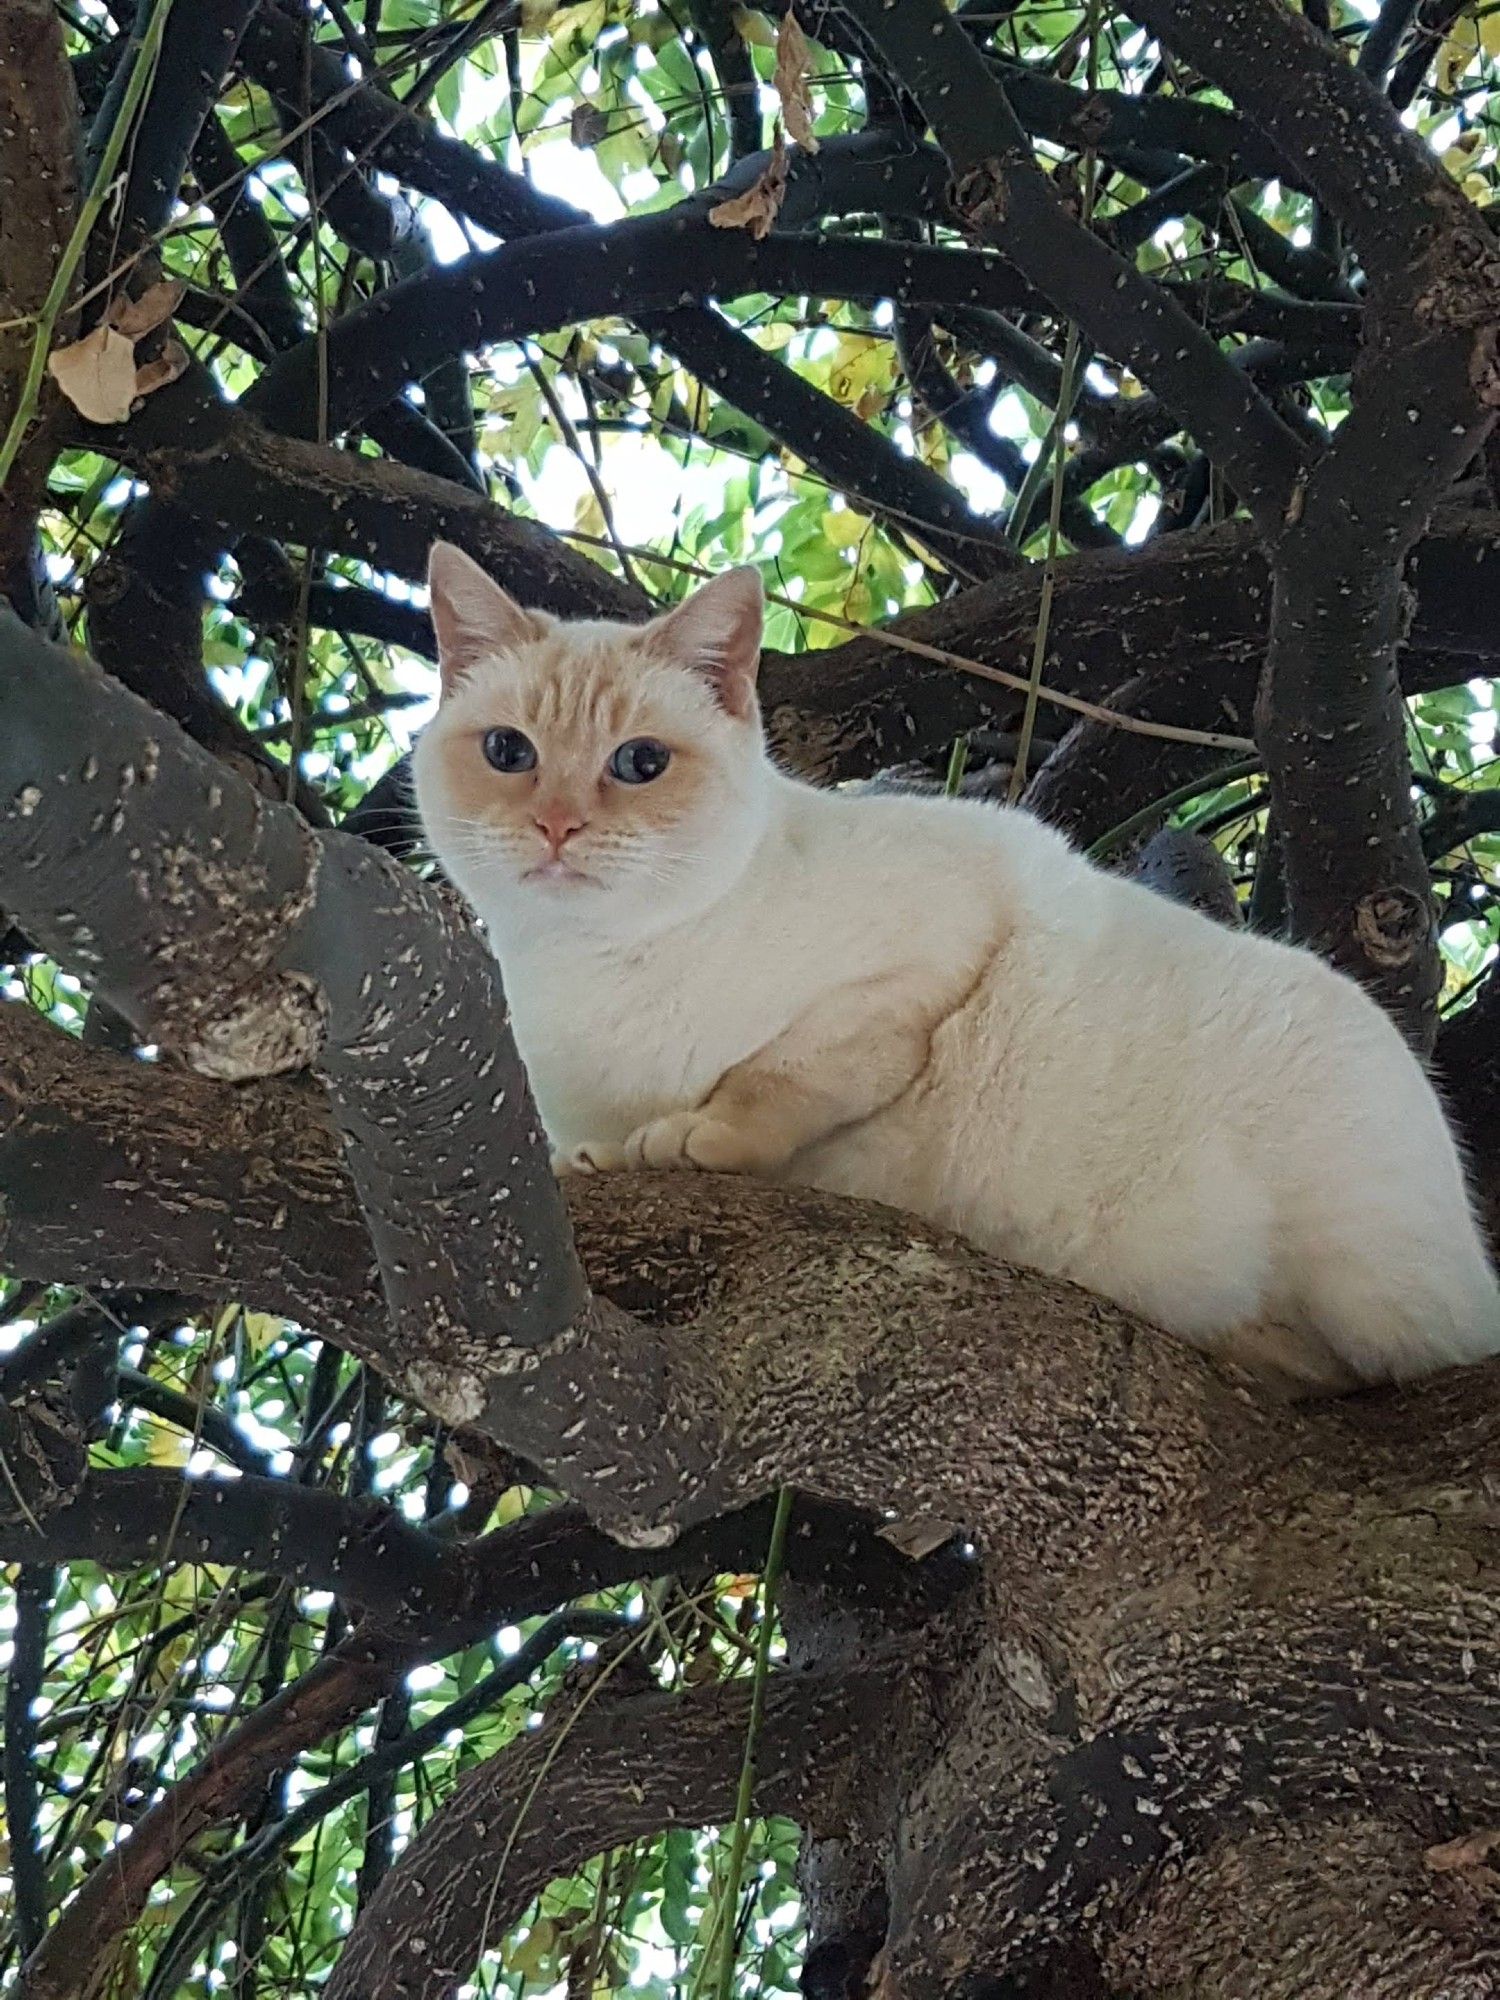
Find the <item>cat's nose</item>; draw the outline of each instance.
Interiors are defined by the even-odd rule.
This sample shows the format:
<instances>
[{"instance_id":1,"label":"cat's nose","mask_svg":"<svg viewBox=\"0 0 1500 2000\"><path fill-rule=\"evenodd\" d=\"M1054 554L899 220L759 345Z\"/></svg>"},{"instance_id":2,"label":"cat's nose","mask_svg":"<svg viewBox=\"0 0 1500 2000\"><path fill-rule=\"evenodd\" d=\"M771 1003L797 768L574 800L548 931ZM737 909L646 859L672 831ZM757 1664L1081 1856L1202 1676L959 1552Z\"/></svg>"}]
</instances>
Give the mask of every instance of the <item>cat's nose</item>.
<instances>
[{"instance_id":1,"label":"cat's nose","mask_svg":"<svg viewBox=\"0 0 1500 2000\"><path fill-rule=\"evenodd\" d=\"M587 823L572 808L558 805L545 808L533 814L533 823L556 855L568 840Z\"/></svg>"}]
</instances>

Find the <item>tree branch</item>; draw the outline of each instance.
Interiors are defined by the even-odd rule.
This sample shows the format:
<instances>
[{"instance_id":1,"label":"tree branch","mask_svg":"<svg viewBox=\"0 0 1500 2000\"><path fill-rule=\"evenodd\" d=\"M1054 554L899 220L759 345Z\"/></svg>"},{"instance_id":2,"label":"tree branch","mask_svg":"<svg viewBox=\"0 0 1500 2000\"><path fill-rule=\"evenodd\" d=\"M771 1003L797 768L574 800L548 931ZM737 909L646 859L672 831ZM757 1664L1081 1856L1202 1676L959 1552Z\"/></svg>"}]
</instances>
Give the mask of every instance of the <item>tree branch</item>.
<instances>
[{"instance_id":1,"label":"tree branch","mask_svg":"<svg viewBox=\"0 0 1500 2000\"><path fill-rule=\"evenodd\" d=\"M513 1654L437 1715L381 1744L235 1850L229 1860L208 1881L173 1930L156 1963L152 1978L162 1991L171 1992L190 1974L196 1951L234 1901L262 1882L288 1849L343 1804L367 1791L372 1811L379 1788L390 1785L397 1774L529 1680L568 1638L604 1639L625 1629L625 1620L609 1613L575 1610L552 1617Z\"/></svg>"},{"instance_id":2,"label":"tree branch","mask_svg":"<svg viewBox=\"0 0 1500 2000\"><path fill-rule=\"evenodd\" d=\"M502 1938L546 1885L609 1848L677 1826L695 1827L732 1818L749 1710L750 1685L742 1681L681 1693L602 1698L541 1731L528 1733L474 1771L413 1840L356 1926L328 1985L329 2000L437 2000L469 1976L488 1940ZM785 1814L832 1833L848 1810L841 1797L880 1723L886 1684L874 1676L833 1680L778 1674L769 1683L756 1763L756 1811Z\"/></svg>"},{"instance_id":3,"label":"tree branch","mask_svg":"<svg viewBox=\"0 0 1500 2000\"><path fill-rule=\"evenodd\" d=\"M1265 529L1280 521L1302 463L1300 449L1263 397L1230 363L1211 337L1134 267L1071 216L1032 157L1031 145L1000 84L968 41L960 22L935 0L909 0L897 10L877 0L845 0L849 12L861 23L918 101L949 159L955 179L952 201L958 217L975 236L998 247L1100 347L1122 361L1182 415L1208 452L1225 467L1252 514Z\"/></svg>"},{"instance_id":4,"label":"tree branch","mask_svg":"<svg viewBox=\"0 0 1500 2000\"><path fill-rule=\"evenodd\" d=\"M193 5L173 9L166 22L153 80L128 148L125 185L118 210L112 210L109 232L111 258L116 262L130 258L168 223L177 202L193 145L218 99L241 38L259 0L195 0ZM116 95L130 66L120 63L94 125L97 134L108 130L118 111Z\"/></svg>"},{"instance_id":5,"label":"tree branch","mask_svg":"<svg viewBox=\"0 0 1500 2000\"><path fill-rule=\"evenodd\" d=\"M15 1581L15 1619L12 1656L5 1678L4 1803L17 1939L23 1952L31 1952L46 1933L49 1903L47 1878L38 1817L39 1791L35 1766L34 1706L44 1680L49 1619L57 1579L55 1569L48 1563L25 1563Z\"/></svg>"},{"instance_id":6,"label":"tree branch","mask_svg":"<svg viewBox=\"0 0 1500 2000\"><path fill-rule=\"evenodd\" d=\"M527 603L566 616L642 620L652 608L641 594L537 524L510 513L453 482L394 463L311 442L278 436L234 407L209 398L188 378L151 398L137 419L114 430L89 432L87 442L140 473L158 494L229 534L264 533L349 555L414 579L424 576L428 550L436 537L455 540Z\"/></svg>"},{"instance_id":7,"label":"tree branch","mask_svg":"<svg viewBox=\"0 0 1500 2000\"><path fill-rule=\"evenodd\" d=\"M1256 731L1272 780L1292 931L1369 985L1421 1049L1432 1047L1440 973L1430 887L1411 789L1395 657L1402 632L1402 566L1434 506L1482 442L1500 406L1500 252L1492 233L1426 144L1405 126L1382 92L1303 19L1270 0L1229 0L1208 19L1186 0L1139 0L1136 11L1152 30L1235 96L1294 164L1350 234L1369 275L1368 356L1356 373L1354 409L1270 538L1275 601Z\"/></svg>"},{"instance_id":8,"label":"tree branch","mask_svg":"<svg viewBox=\"0 0 1500 2000\"><path fill-rule=\"evenodd\" d=\"M641 287L650 257L638 261L635 283L615 303L703 381L800 455L819 476L905 526L971 574L1006 568L999 529L974 515L955 488L801 379L743 332L704 307L677 305L685 286ZM259 81L301 103L306 89L320 114L320 132L494 232L512 239L589 227L587 213L534 190L527 181L432 128L369 87L352 88L343 62L326 47L299 48L298 25L276 8L265 8L246 40L247 63ZM924 207L931 195L935 155L896 146L885 133L833 139L816 155L799 152L793 163L779 227L796 228L830 213ZM408 280L384 310L386 331L374 353L361 350L347 367L332 351L329 387L336 430L375 384L357 376L374 363L387 394L423 377L441 354L416 350L424 330L453 354L471 342L452 327L469 282L482 284L485 259L470 259L468 280L455 287L443 271ZM310 348L247 398L278 430L304 430L317 358ZM706 213L722 195L754 182L770 158L759 154L741 161L726 182L685 202L675 228L691 219L711 236ZM521 311L515 333L544 331ZM523 271L517 301L538 299Z\"/></svg>"}]
</instances>

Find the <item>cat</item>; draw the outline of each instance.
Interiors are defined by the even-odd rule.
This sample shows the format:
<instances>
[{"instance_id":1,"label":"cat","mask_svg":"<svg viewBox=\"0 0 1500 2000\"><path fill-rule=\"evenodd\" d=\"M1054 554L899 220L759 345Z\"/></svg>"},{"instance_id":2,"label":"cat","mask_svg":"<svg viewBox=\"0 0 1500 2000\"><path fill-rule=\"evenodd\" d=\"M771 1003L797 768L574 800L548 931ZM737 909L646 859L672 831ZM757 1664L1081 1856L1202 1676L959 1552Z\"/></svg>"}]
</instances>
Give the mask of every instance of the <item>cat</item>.
<instances>
[{"instance_id":1,"label":"cat","mask_svg":"<svg viewBox=\"0 0 1500 2000\"><path fill-rule=\"evenodd\" d=\"M1068 1278L1299 1396L1414 1375L1500 1351L1500 1292L1473 1217L1458 1152L1433 1089L1393 1024L1359 986L1306 951L1227 927L1091 863L1026 811L956 799L821 790L782 773L767 755L755 692L764 602L756 572L732 569L647 625L563 621L521 607L460 550L438 543L429 570L443 696L413 755L416 800L433 853L485 923L559 1171L691 1166L811 1185L907 1209L1005 1259Z\"/></svg>"}]
</instances>

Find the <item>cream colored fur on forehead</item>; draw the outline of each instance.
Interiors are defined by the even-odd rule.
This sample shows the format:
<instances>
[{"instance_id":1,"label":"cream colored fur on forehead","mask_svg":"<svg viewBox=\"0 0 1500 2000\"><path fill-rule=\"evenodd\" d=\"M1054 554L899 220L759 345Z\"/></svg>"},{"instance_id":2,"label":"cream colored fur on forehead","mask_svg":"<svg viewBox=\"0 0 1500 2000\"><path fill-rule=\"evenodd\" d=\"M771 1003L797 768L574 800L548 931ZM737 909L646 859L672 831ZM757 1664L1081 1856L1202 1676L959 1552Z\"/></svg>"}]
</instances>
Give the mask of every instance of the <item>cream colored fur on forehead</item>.
<instances>
[{"instance_id":1,"label":"cream colored fur on forehead","mask_svg":"<svg viewBox=\"0 0 1500 2000\"><path fill-rule=\"evenodd\" d=\"M668 710L680 725L713 719L714 697L702 678L684 665L664 658L653 642L654 632L594 622L565 625L549 623L550 628L537 638L473 667L448 699L459 716L503 724L525 720L538 729L559 735L624 736L647 713L658 717Z\"/></svg>"}]
</instances>

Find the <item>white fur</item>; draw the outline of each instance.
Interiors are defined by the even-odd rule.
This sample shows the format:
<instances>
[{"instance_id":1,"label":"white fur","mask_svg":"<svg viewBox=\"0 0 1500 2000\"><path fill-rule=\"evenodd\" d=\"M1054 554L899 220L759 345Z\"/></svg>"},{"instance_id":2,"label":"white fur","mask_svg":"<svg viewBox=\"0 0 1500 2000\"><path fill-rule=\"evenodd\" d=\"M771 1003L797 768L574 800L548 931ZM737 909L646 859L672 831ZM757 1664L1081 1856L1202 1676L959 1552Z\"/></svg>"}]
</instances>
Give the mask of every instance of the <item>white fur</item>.
<instances>
[{"instance_id":1,"label":"white fur","mask_svg":"<svg viewBox=\"0 0 1500 2000\"><path fill-rule=\"evenodd\" d=\"M705 1104L727 1072L754 1059L818 1086L819 1050L870 1099L857 1117L764 1169L782 1178L892 1203L954 1229L995 1254L1076 1280L1200 1346L1255 1358L1264 1324L1275 1326L1279 1366L1323 1385L1407 1376L1500 1351L1500 1295L1471 1213L1458 1155L1433 1090L1392 1024L1357 986L1309 954L1227 928L1089 863L1030 815L970 802L818 791L778 773L765 756L758 725L717 711L696 680L681 698L721 781L721 810L667 836L660 853L585 890L520 880L513 848L452 820L440 751L446 732L481 723L501 697L511 665L499 658L469 674L418 749L416 791L434 849L489 928L540 1111L558 1150L616 1165L635 1134L634 1157L690 1163Z\"/></svg>"}]
</instances>

